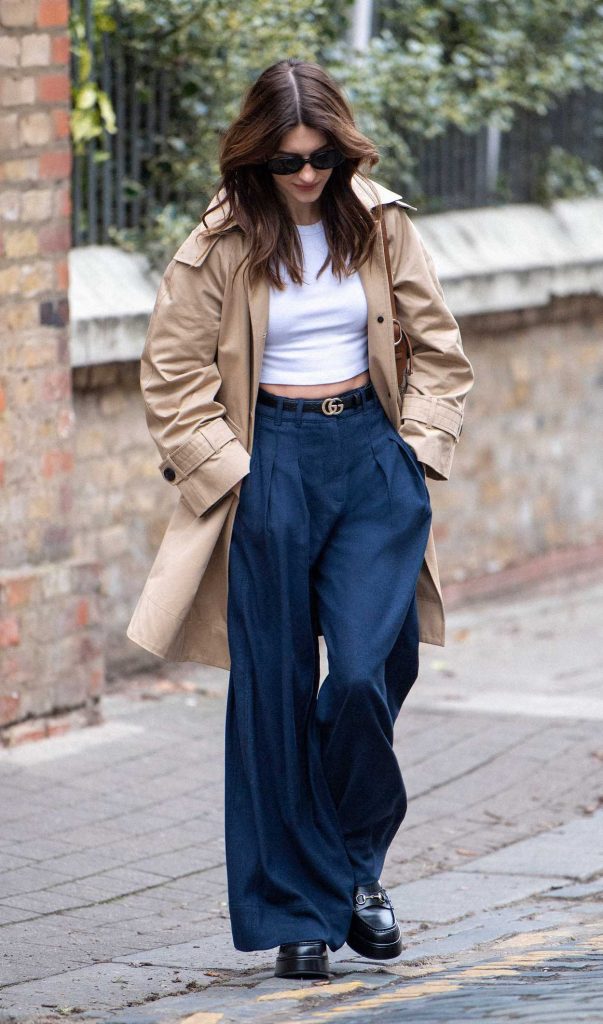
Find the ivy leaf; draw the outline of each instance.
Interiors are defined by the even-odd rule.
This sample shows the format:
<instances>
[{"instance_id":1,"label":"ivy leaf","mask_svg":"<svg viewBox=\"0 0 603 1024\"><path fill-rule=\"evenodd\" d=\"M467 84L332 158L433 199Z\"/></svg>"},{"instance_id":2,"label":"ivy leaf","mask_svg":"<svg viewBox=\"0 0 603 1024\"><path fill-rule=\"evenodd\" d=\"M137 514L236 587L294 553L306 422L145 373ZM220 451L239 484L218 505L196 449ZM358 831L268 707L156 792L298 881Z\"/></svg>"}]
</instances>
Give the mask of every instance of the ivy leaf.
<instances>
[{"instance_id":1,"label":"ivy leaf","mask_svg":"<svg viewBox=\"0 0 603 1024\"><path fill-rule=\"evenodd\" d=\"M104 91L99 90L97 95L100 114L105 130L114 135L117 131L117 124L114 110L108 95Z\"/></svg>"},{"instance_id":2,"label":"ivy leaf","mask_svg":"<svg viewBox=\"0 0 603 1024\"><path fill-rule=\"evenodd\" d=\"M87 82L78 90L76 97L76 102L78 110L90 110L96 105L97 97L97 86L92 82Z\"/></svg>"}]
</instances>

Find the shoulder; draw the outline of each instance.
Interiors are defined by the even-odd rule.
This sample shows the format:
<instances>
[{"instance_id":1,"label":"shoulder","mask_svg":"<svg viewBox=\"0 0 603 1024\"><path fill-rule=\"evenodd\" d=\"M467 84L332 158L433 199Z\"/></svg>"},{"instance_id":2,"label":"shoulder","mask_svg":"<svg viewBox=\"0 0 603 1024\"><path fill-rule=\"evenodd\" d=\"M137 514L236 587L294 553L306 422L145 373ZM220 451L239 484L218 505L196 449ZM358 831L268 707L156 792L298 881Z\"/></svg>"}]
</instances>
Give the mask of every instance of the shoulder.
<instances>
[{"instance_id":1,"label":"shoulder","mask_svg":"<svg viewBox=\"0 0 603 1024\"><path fill-rule=\"evenodd\" d=\"M229 265L235 259L240 260L243 254L244 237L242 232L237 226L221 232L209 232L201 221L190 233L175 252L172 258L176 262L199 268L207 262L213 265L224 262Z\"/></svg>"},{"instance_id":2,"label":"shoulder","mask_svg":"<svg viewBox=\"0 0 603 1024\"><path fill-rule=\"evenodd\" d=\"M369 208L373 210L383 207L394 205L402 208L416 210L417 208L406 202L401 194L391 189L375 179L366 176L356 172L351 179L351 185L358 198Z\"/></svg>"},{"instance_id":3,"label":"shoulder","mask_svg":"<svg viewBox=\"0 0 603 1024\"><path fill-rule=\"evenodd\" d=\"M173 257L176 261L197 267L202 266L212 252L220 253L220 257L228 257L242 251L244 236L240 227L230 214L230 209L223 190L220 190L213 196L204 213L201 220L193 229L177 250Z\"/></svg>"},{"instance_id":4,"label":"shoulder","mask_svg":"<svg viewBox=\"0 0 603 1024\"><path fill-rule=\"evenodd\" d=\"M408 245L409 241L419 238L417 229L408 211L416 208L394 201L383 205L382 215L389 242L396 250Z\"/></svg>"},{"instance_id":5,"label":"shoulder","mask_svg":"<svg viewBox=\"0 0 603 1024\"><path fill-rule=\"evenodd\" d=\"M417 211L416 207L405 201L401 194L389 188L380 182L356 173L352 179L352 185L356 194L371 212L376 219L382 218L390 245L397 254L404 246L409 235L416 231L409 215L409 211Z\"/></svg>"}]
</instances>

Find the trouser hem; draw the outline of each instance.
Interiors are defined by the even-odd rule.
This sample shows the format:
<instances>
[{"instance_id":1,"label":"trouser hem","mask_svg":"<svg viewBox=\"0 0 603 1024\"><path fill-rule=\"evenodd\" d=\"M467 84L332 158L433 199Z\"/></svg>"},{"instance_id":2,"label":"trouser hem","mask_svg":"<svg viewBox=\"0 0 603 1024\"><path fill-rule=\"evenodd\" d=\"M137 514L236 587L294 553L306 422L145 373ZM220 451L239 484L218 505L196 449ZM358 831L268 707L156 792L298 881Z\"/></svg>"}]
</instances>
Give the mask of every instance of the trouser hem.
<instances>
[{"instance_id":1,"label":"trouser hem","mask_svg":"<svg viewBox=\"0 0 603 1024\"><path fill-rule=\"evenodd\" d=\"M291 915L295 908L290 906L280 911L276 909L272 912L245 904L234 904L231 909L237 911L238 924L234 928L231 916L231 928L234 947L239 951L246 952L275 949L282 944L307 940L324 941L333 953L344 945L352 922L353 908L350 900L349 912L339 926L325 932L324 922L320 923L310 914Z\"/></svg>"}]
</instances>

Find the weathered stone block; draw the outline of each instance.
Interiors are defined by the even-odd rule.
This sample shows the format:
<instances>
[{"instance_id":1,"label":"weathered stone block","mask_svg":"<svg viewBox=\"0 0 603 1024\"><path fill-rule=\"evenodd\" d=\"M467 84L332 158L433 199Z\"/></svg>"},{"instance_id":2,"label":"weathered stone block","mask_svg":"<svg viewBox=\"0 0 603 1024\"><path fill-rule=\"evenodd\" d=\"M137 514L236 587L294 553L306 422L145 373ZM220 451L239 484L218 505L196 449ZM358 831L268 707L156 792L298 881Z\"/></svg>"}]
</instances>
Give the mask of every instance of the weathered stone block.
<instances>
[{"instance_id":1,"label":"weathered stone block","mask_svg":"<svg viewBox=\"0 0 603 1024\"><path fill-rule=\"evenodd\" d=\"M21 194L21 216L24 221L32 221L45 220L50 217L52 212L53 192L49 189L32 189Z\"/></svg>"},{"instance_id":2,"label":"weathered stone block","mask_svg":"<svg viewBox=\"0 0 603 1024\"><path fill-rule=\"evenodd\" d=\"M65 103L69 102L70 96L70 83L68 75L64 73L41 75L36 79L36 92L37 98L40 103L50 104Z\"/></svg>"},{"instance_id":3,"label":"weathered stone block","mask_svg":"<svg viewBox=\"0 0 603 1024\"><path fill-rule=\"evenodd\" d=\"M37 23L40 28L66 26L68 18L68 4L67 0L40 0L38 8Z\"/></svg>"},{"instance_id":4,"label":"weathered stone block","mask_svg":"<svg viewBox=\"0 0 603 1024\"><path fill-rule=\"evenodd\" d=\"M6 232L4 240L6 256L10 259L18 259L37 255L38 251L38 237L36 232L28 228L25 229Z\"/></svg>"},{"instance_id":5,"label":"weathered stone block","mask_svg":"<svg viewBox=\"0 0 603 1024\"><path fill-rule=\"evenodd\" d=\"M41 111L34 111L21 117L20 122L20 141L23 146L28 147L39 147L44 145L52 139L53 135L53 125L51 117L47 112Z\"/></svg>"},{"instance_id":6,"label":"weathered stone block","mask_svg":"<svg viewBox=\"0 0 603 1024\"><path fill-rule=\"evenodd\" d=\"M17 106L34 103L36 96L35 78L31 77L19 77L7 75L0 82L0 103L2 107Z\"/></svg>"},{"instance_id":7,"label":"weathered stone block","mask_svg":"<svg viewBox=\"0 0 603 1024\"><path fill-rule=\"evenodd\" d=\"M21 43L21 63L22 67L35 66L45 67L50 63L51 46L50 37L47 33L36 33L23 36Z\"/></svg>"},{"instance_id":8,"label":"weathered stone block","mask_svg":"<svg viewBox=\"0 0 603 1024\"><path fill-rule=\"evenodd\" d=\"M35 181L38 175L39 169L39 162L37 157L35 158L22 158L14 160L6 160L0 164L0 181L12 182L25 181Z\"/></svg>"},{"instance_id":9,"label":"weathered stone block","mask_svg":"<svg viewBox=\"0 0 603 1024\"><path fill-rule=\"evenodd\" d=\"M14 190L4 190L0 192L0 220L7 222L14 222L18 220L21 212L21 200L22 194ZM7 115L11 118L14 118L16 123L16 115Z\"/></svg>"},{"instance_id":10,"label":"weathered stone block","mask_svg":"<svg viewBox=\"0 0 603 1024\"><path fill-rule=\"evenodd\" d=\"M0 0L0 24L6 27L26 27L35 25L37 5L37 0Z\"/></svg>"},{"instance_id":11,"label":"weathered stone block","mask_svg":"<svg viewBox=\"0 0 603 1024\"><path fill-rule=\"evenodd\" d=\"M0 67L15 68L19 66L20 50L20 40L15 36L9 36L5 35L0 37Z\"/></svg>"},{"instance_id":12,"label":"weathered stone block","mask_svg":"<svg viewBox=\"0 0 603 1024\"><path fill-rule=\"evenodd\" d=\"M19 645L21 638L18 619L14 615L0 619L0 648Z\"/></svg>"}]
</instances>

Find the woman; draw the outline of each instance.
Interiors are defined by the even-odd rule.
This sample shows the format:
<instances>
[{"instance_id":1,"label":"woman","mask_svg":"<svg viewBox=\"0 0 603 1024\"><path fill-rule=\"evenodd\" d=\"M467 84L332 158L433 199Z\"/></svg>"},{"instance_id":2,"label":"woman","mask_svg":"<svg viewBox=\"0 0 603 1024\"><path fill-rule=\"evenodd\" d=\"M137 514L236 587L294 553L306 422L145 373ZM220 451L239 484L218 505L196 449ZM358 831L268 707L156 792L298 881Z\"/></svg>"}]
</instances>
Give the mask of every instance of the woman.
<instances>
[{"instance_id":1,"label":"woman","mask_svg":"<svg viewBox=\"0 0 603 1024\"><path fill-rule=\"evenodd\" d=\"M386 852L406 813L406 793L392 744L394 722L418 672L418 641L444 645L443 612L425 477L448 479L473 373L431 261L400 197L359 172L379 161L374 145L356 129L351 110L334 81L318 64L286 59L265 70L248 92L240 114L221 139L221 188L202 221L176 253L162 279L143 354L141 380L149 428L161 454L160 470L181 496L128 631L130 638L164 658L198 661L230 669L226 716L225 827L229 906L234 945L241 950L279 948L274 974L281 977L329 976L328 952L344 944L370 959L394 958L403 948L394 910L380 879ZM397 316L414 343L413 370L404 396L398 390L381 216L388 232ZM329 670L319 689L319 635L325 636Z\"/></svg>"}]
</instances>

